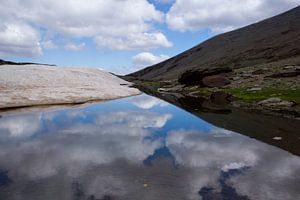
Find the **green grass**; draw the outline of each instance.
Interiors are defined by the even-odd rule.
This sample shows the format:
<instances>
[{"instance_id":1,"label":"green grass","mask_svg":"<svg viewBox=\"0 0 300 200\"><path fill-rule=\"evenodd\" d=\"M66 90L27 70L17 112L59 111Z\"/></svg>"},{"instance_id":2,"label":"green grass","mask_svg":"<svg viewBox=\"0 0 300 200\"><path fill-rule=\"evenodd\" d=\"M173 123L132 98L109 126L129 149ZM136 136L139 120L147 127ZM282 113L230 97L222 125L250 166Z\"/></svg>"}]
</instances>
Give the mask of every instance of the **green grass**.
<instances>
[{"instance_id":1,"label":"green grass","mask_svg":"<svg viewBox=\"0 0 300 200\"><path fill-rule=\"evenodd\" d=\"M199 90L198 88L199 94L199 95L205 97L209 97L213 92L214 91L210 88L200 88Z\"/></svg>"},{"instance_id":2,"label":"green grass","mask_svg":"<svg viewBox=\"0 0 300 200\"><path fill-rule=\"evenodd\" d=\"M159 82L142 82L143 85L149 87L160 88L162 84Z\"/></svg>"},{"instance_id":3,"label":"green grass","mask_svg":"<svg viewBox=\"0 0 300 200\"><path fill-rule=\"evenodd\" d=\"M248 101L257 101L267 99L273 97L278 97L284 100L294 101L298 103L300 103L300 88L299 88L295 90L279 88L264 88L260 91L253 92L249 92L248 93L247 88L235 88L233 89L226 89L225 91L241 99Z\"/></svg>"}]
</instances>

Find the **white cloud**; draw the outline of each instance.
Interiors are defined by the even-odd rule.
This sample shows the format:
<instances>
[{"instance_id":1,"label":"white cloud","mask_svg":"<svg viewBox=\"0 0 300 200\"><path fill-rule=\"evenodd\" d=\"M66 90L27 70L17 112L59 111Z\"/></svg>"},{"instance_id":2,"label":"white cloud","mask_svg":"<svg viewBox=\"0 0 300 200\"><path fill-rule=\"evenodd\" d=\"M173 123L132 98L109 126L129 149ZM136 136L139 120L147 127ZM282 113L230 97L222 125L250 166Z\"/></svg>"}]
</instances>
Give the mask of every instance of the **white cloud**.
<instances>
[{"instance_id":1,"label":"white cloud","mask_svg":"<svg viewBox=\"0 0 300 200\"><path fill-rule=\"evenodd\" d=\"M216 0L212 1L200 0L177 0L172 6L166 17L168 26L172 29L182 31L195 31L206 28L209 28L216 32L224 32L252 23L256 22L268 17L275 15L292 8L300 4L300 0L243 0L245 1L237 0Z\"/></svg>"},{"instance_id":2,"label":"white cloud","mask_svg":"<svg viewBox=\"0 0 300 200\"><path fill-rule=\"evenodd\" d=\"M42 43L42 47L46 49L56 49L57 47L53 42L52 40L46 40L48 41L43 41Z\"/></svg>"},{"instance_id":3,"label":"white cloud","mask_svg":"<svg viewBox=\"0 0 300 200\"><path fill-rule=\"evenodd\" d=\"M133 57L133 64L136 69L138 69L155 64L156 64L165 60L169 58L169 56L165 55L162 54L157 56L149 52L143 52L138 54Z\"/></svg>"},{"instance_id":4,"label":"white cloud","mask_svg":"<svg viewBox=\"0 0 300 200\"><path fill-rule=\"evenodd\" d=\"M0 56L8 56L12 55L21 56L33 56L40 55L42 52L40 42L40 37L38 32L30 26L26 24L18 22L5 22L1 24L0 25Z\"/></svg>"},{"instance_id":5,"label":"white cloud","mask_svg":"<svg viewBox=\"0 0 300 200\"><path fill-rule=\"evenodd\" d=\"M87 1L83 0L71 1L41 0L37 3L35 0L19 1L21 0L0 1L0 17L2 21L7 22L14 20L19 20L23 27L26 24L32 24L32 26L26 25L27 30L21 32L21 36L25 37L27 32L37 32L37 30L46 30L46 36L48 33L57 34L68 39L85 37L92 38L99 47L103 47L120 50L137 49L147 49L161 47L168 47L173 46L164 34L154 28L154 23L161 23L164 19L164 14L155 9L154 5L144 0L139 0L135 1L129 0L114 0L110 1L100 0L93 0ZM10 47L19 48L20 44L12 43L10 39L6 46ZM9 55L14 54L14 51L4 51ZM32 41L28 43L37 44L36 40L34 43ZM11 35L6 31L5 35ZM39 41L39 37L34 38ZM53 38L47 38L49 41ZM47 42L44 47L47 48ZM36 54L37 51L31 52Z\"/></svg>"},{"instance_id":6,"label":"white cloud","mask_svg":"<svg viewBox=\"0 0 300 200\"><path fill-rule=\"evenodd\" d=\"M159 32L154 32L150 33L145 32L141 33L133 33L116 36L111 36L107 35L107 36L100 35L95 37L94 40L96 44L100 47L107 47L112 49L121 50L143 49L151 49L159 47L171 47L172 43L168 40L164 34Z\"/></svg>"},{"instance_id":7,"label":"white cloud","mask_svg":"<svg viewBox=\"0 0 300 200\"><path fill-rule=\"evenodd\" d=\"M68 43L65 45L65 49L71 51L80 51L84 49L85 47L85 43L77 44L72 43Z\"/></svg>"}]
</instances>

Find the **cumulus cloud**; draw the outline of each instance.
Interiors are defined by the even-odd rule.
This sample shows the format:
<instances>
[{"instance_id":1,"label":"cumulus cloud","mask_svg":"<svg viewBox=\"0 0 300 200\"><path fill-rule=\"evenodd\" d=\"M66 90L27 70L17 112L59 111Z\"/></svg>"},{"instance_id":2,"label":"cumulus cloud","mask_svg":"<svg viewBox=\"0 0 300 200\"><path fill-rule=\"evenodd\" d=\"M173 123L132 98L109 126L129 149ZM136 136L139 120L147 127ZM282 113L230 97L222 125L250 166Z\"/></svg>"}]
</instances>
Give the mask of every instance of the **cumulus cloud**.
<instances>
[{"instance_id":1,"label":"cumulus cloud","mask_svg":"<svg viewBox=\"0 0 300 200\"><path fill-rule=\"evenodd\" d=\"M143 52L138 54L133 57L133 64L136 69L138 69L155 64L156 64L165 60L169 58L169 56L162 54L157 56L149 52Z\"/></svg>"},{"instance_id":2,"label":"cumulus cloud","mask_svg":"<svg viewBox=\"0 0 300 200\"><path fill-rule=\"evenodd\" d=\"M48 41L44 41L41 43L43 48L48 49L56 49L57 47L53 42L52 40L46 40Z\"/></svg>"},{"instance_id":3,"label":"cumulus cloud","mask_svg":"<svg viewBox=\"0 0 300 200\"><path fill-rule=\"evenodd\" d=\"M155 29L153 24L163 22L165 14L155 9L154 5L144 0L136 0L138 1L126 0L121 1L117 0L108 1L102 0L91 0L87 2L83 0L71 1L42 0L37 3L33 0L22 1L18 0L12 0L10 1L1 1L0 6L0 17L3 22L8 23L5 27L1 27L2 34L0 40L5 42L6 47L13 48L6 51L3 46L2 54L12 55L13 54L21 54L30 49L30 54L35 54L40 52L39 43L40 37L36 33L40 28L49 32L58 34L69 39L74 38L87 37L92 38L99 47L103 47L120 50L137 49L146 49L160 47L169 47L172 45L163 33ZM17 20L20 22L19 27L12 27L8 21ZM50 45L46 43L45 47ZM12 34L11 38L7 37Z\"/></svg>"},{"instance_id":4,"label":"cumulus cloud","mask_svg":"<svg viewBox=\"0 0 300 200\"><path fill-rule=\"evenodd\" d=\"M172 43L168 40L164 34L160 32L151 32L153 33L141 32L143 33L126 34L118 36L108 36L110 35L104 36L100 35L95 37L94 40L96 44L100 47L105 47L117 50L123 50L144 49L151 49L159 47L171 47Z\"/></svg>"},{"instance_id":5,"label":"cumulus cloud","mask_svg":"<svg viewBox=\"0 0 300 200\"><path fill-rule=\"evenodd\" d=\"M25 23L15 22L7 22L3 21L0 25L0 56L9 56L13 55L18 56L28 56L30 57L39 55L42 53L40 41L40 36L38 32L33 28L29 25ZM1 17L0 18L2 20Z\"/></svg>"},{"instance_id":6,"label":"cumulus cloud","mask_svg":"<svg viewBox=\"0 0 300 200\"><path fill-rule=\"evenodd\" d=\"M238 0L226 0L228 1L220 0L209 1L201 0L177 0L172 6L166 17L167 23L170 28L174 30L185 31L195 31L206 28L209 28L216 32L224 32L249 24L280 13L296 6L300 4L299 0L246 0L242 1Z\"/></svg>"},{"instance_id":7,"label":"cumulus cloud","mask_svg":"<svg viewBox=\"0 0 300 200\"><path fill-rule=\"evenodd\" d=\"M65 49L71 51L80 51L84 49L85 47L85 43L78 44L72 43L68 43L65 45Z\"/></svg>"}]
</instances>

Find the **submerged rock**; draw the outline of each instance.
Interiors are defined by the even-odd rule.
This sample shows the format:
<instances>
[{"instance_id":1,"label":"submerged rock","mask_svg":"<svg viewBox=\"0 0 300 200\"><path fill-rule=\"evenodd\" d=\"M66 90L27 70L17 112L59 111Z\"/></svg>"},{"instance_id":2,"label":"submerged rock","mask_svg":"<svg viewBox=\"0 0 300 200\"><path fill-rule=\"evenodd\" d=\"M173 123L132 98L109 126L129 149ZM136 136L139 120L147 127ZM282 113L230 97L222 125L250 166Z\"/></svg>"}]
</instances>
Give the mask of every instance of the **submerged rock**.
<instances>
[{"instance_id":1,"label":"submerged rock","mask_svg":"<svg viewBox=\"0 0 300 200\"><path fill-rule=\"evenodd\" d=\"M215 103L216 104L222 105L223 104L227 104L233 100L233 96L232 95L225 92L219 91L217 92L215 92L210 95L210 98L211 102Z\"/></svg>"}]
</instances>

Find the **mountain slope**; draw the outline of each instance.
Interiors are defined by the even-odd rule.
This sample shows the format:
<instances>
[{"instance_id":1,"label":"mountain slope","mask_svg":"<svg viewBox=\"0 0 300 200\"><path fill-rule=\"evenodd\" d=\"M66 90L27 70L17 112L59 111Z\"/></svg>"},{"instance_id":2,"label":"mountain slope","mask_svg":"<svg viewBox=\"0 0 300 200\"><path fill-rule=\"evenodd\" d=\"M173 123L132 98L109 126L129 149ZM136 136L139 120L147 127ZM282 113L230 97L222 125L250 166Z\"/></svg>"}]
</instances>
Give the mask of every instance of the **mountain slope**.
<instances>
[{"instance_id":1,"label":"mountain slope","mask_svg":"<svg viewBox=\"0 0 300 200\"><path fill-rule=\"evenodd\" d=\"M183 73L188 70L198 70L227 67L235 69L246 67L271 63L275 63L282 60L284 65L300 65L300 6L284 13L257 23L247 26L243 28L216 36L202 43L197 46L163 62L128 75L135 78L154 81L177 79ZM272 67L272 65L266 65L266 67Z\"/></svg>"}]
</instances>

